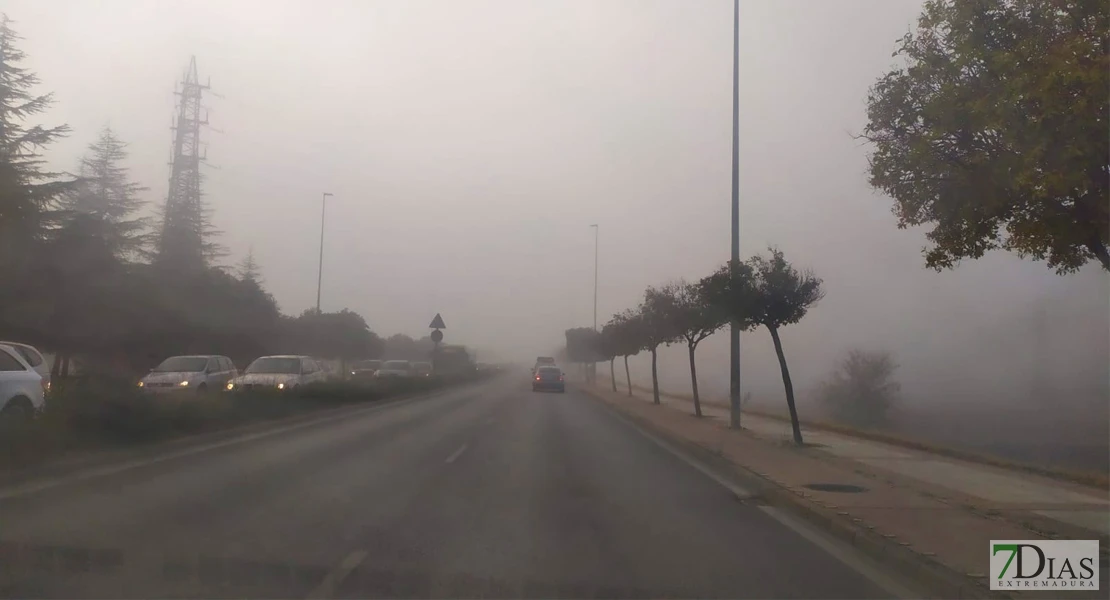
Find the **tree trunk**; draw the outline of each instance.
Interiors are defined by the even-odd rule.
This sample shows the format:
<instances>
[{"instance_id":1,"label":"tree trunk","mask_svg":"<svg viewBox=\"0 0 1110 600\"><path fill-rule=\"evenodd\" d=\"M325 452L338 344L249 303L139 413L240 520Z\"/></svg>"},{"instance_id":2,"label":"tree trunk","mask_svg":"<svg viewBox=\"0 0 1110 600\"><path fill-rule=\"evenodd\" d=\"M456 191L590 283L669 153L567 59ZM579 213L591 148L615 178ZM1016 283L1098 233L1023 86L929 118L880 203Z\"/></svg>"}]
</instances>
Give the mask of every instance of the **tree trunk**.
<instances>
[{"instance_id":1,"label":"tree trunk","mask_svg":"<svg viewBox=\"0 0 1110 600\"><path fill-rule=\"evenodd\" d=\"M653 396L653 400L654 404L660 404L660 399L657 372L657 347L653 347L651 350L652 360L652 374Z\"/></svg>"},{"instance_id":2,"label":"tree trunk","mask_svg":"<svg viewBox=\"0 0 1110 600\"><path fill-rule=\"evenodd\" d=\"M1110 272L1110 254L1106 246L1098 235L1094 235L1092 241L1088 244L1088 248L1099 260L1105 270Z\"/></svg>"},{"instance_id":3,"label":"tree trunk","mask_svg":"<svg viewBox=\"0 0 1110 600\"><path fill-rule=\"evenodd\" d=\"M54 379L60 378L60 371L62 359L62 356L60 352L55 352L54 359L50 369L51 377Z\"/></svg>"},{"instance_id":4,"label":"tree trunk","mask_svg":"<svg viewBox=\"0 0 1110 600\"><path fill-rule=\"evenodd\" d=\"M613 392L617 392L617 386L615 378L615 369L614 364L615 360L615 356L610 359L611 383Z\"/></svg>"},{"instance_id":5,"label":"tree trunk","mask_svg":"<svg viewBox=\"0 0 1110 600\"><path fill-rule=\"evenodd\" d=\"M803 441L796 409L793 389L790 376L779 335L776 327L768 326L779 362L786 394L788 406L790 414L794 440L797 445L802 445Z\"/></svg>"},{"instance_id":6,"label":"tree trunk","mask_svg":"<svg viewBox=\"0 0 1110 600\"><path fill-rule=\"evenodd\" d=\"M628 362L628 355L624 355L624 363L626 374L627 388L628 396L633 396L632 390L629 367Z\"/></svg>"},{"instance_id":7,"label":"tree trunk","mask_svg":"<svg viewBox=\"0 0 1110 600\"><path fill-rule=\"evenodd\" d=\"M693 399L695 414L699 418L703 416L701 409L698 387L695 358L695 344L688 344L689 359L691 379Z\"/></svg>"},{"instance_id":8,"label":"tree trunk","mask_svg":"<svg viewBox=\"0 0 1110 600\"><path fill-rule=\"evenodd\" d=\"M63 378L69 377L70 357L68 353L63 355L63 361L60 372L60 376Z\"/></svg>"}]
</instances>

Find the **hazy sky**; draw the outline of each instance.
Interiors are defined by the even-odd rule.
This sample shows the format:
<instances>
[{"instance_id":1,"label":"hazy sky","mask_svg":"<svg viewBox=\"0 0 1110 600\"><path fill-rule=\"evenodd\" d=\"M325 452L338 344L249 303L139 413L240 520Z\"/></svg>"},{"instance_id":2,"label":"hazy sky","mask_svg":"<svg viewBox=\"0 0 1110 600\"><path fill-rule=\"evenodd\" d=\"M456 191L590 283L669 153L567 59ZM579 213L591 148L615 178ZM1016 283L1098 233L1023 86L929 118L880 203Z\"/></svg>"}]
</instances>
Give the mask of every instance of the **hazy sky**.
<instances>
[{"instance_id":1,"label":"hazy sky","mask_svg":"<svg viewBox=\"0 0 1110 600\"><path fill-rule=\"evenodd\" d=\"M7 0L3 8L15 22L32 67L58 102L44 121L71 124L75 133L48 155L57 166L70 169L100 128L110 124L130 146L132 175L148 187L152 206L165 200L174 83L194 54L203 80L211 78L209 160L205 193L233 263L252 246L271 290L286 313L298 313L315 302L321 192L329 191L322 308L357 310L377 332L422 335L436 311L447 321L447 338L528 360L561 344L563 329L592 321L593 223L600 224L600 320L639 301L643 288L679 277L698 278L726 260L729 248L731 51L731 6L729 0L403 1L291 1ZM856 345L894 350L908 382L993 386L1034 363L1104 385L1110 360L1108 279L1094 267L1064 279L1040 265L1000 253L940 275L922 268L923 231L897 231L889 202L866 185L866 148L850 136L863 128L867 88L895 63L890 53L921 10L920 0L745 0L741 2L741 247L745 257L775 243L798 265L811 267L826 280L828 297L804 322L783 332L786 351L802 387L822 377L842 350ZM744 373L755 390L782 393L767 334L745 335ZM727 388L723 335L704 344L702 373L707 389ZM684 363L672 348L663 371L669 386L684 385Z\"/></svg>"}]
</instances>

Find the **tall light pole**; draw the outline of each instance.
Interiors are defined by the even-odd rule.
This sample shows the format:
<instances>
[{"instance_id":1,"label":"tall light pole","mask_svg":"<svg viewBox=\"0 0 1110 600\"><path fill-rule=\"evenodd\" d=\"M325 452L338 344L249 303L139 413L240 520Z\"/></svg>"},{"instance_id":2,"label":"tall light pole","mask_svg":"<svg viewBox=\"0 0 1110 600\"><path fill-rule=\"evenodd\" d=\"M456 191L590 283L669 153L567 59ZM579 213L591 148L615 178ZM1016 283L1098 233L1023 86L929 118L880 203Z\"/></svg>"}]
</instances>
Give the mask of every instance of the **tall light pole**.
<instances>
[{"instance_id":1,"label":"tall light pole","mask_svg":"<svg viewBox=\"0 0 1110 600\"><path fill-rule=\"evenodd\" d=\"M597 315L598 293L598 254L599 224L593 224L589 226L595 229L595 265L593 315L593 328L597 331Z\"/></svg>"},{"instance_id":2,"label":"tall light pole","mask_svg":"<svg viewBox=\"0 0 1110 600\"><path fill-rule=\"evenodd\" d=\"M324 229L326 210L326 198L334 194L324 192L322 196L321 229L318 274L318 284L316 308L318 313L321 312L322 270L324 243Z\"/></svg>"},{"instance_id":3,"label":"tall light pole","mask_svg":"<svg viewBox=\"0 0 1110 600\"><path fill-rule=\"evenodd\" d=\"M598 290L598 258L599 254L598 250L599 228L599 224L593 224L589 227L595 228L595 264L593 318L593 329L597 332L597 312ZM589 380L592 382L596 377L596 363L591 363L589 369Z\"/></svg>"},{"instance_id":4,"label":"tall light pole","mask_svg":"<svg viewBox=\"0 0 1110 600\"><path fill-rule=\"evenodd\" d=\"M731 256L730 265L733 275L739 262L739 189L738 157L739 145L738 114L739 8L739 0L734 0L733 94L732 117L732 141ZM730 328L730 428L740 429L741 402L740 389L740 329L737 323L733 322Z\"/></svg>"}]
</instances>

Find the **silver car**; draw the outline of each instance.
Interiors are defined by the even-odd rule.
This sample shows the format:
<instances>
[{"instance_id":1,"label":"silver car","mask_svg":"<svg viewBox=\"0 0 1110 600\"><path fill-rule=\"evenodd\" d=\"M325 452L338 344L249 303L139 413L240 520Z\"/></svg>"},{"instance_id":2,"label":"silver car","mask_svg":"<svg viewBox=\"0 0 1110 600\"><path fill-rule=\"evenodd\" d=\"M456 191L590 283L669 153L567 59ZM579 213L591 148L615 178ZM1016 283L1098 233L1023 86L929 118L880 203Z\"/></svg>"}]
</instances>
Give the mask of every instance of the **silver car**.
<instances>
[{"instance_id":1,"label":"silver car","mask_svg":"<svg viewBox=\"0 0 1110 600\"><path fill-rule=\"evenodd\" d=\"M327 381L328 372L314 359L308 356L290 355L259 357L249 365L242 375L227 382L224 389L228 391L270 390L290 390L302 385Z\"/></svg>"},{"instance_id":2,"label":"silver car","mask_svg":"<svg viewBox=\"0 0 1110 600\"><path fill-rule=\"evenodd\" d=\"M45 360L42 354L34 347L24 343L7 341L0 341L0 345L5 345L12 348L39 374L42 379L44 389L49 392L51 388L51 376L50 367Z\"/></svg>"},{"instance_id":3,"label":"silver car","mask_svg":"<svg viewBox=\"0 0 1110 600\"><path fill-rule=\"evenodd\" d=\"M145 391L159 393L189 391L195 393L203 393L209 391L217 391L225 388L228 382L237 376L238 372L231 360L225 356L213 355L192 355L190 356L175 356L166 359L138 382L138 386Z\"/></svg>"},{"instance_id":4,"label":"silver car","mask_svg":"<svg viewBox=\"0 0 1110 600\"><path fill-rule=\"evenodd\" d=\"M379 370L375 373L375 377L380 379L393 378L406 378L414 376L414 370L411 362L407 360L389 360L384 362Z\"/></svg>"}]
</instances>

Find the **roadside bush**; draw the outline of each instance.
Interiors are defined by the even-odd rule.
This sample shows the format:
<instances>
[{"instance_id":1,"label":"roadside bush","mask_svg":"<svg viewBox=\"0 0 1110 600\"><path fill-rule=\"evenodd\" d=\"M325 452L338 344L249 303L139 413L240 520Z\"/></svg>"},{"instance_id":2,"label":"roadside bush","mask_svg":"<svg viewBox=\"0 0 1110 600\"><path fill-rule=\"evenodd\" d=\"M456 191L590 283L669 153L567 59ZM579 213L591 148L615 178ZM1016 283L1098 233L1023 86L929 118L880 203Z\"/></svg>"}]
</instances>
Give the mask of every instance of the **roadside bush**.
<instances>
[{"instance_id":1,"label":"roadside bush","mask_svg":"<svg viewBox=\"0 0 1110 600\"><path fill-rule=\"evenodd\" d=\"M67 378L52 391L41 415L32 422L0 431L0 465L16 465L39 461L74 450L125 446L169 439L308 412L317 409L357 403L369 403L433 390L489 377L489 373L468 373L452 376L358 382L340 381L314 384L287 391L214 392L206 394L145 394L129 380L95 377Z\"/></svg>"},{"instance_id":2,"label":"roadside bush","mask_svg":"<svg viewBox=\"0 0 1110 600\"><path fill-rule=\"evenodd\" d=\"M889 352L882 351L872 352L853 348L841 361L836 371L819 387L819 400L831 418L842 423L866 427L874 427L884 425L888 422L889 412L899 399L900 385L892 379L898 366Z\"/></svg>"}]
</instances>

